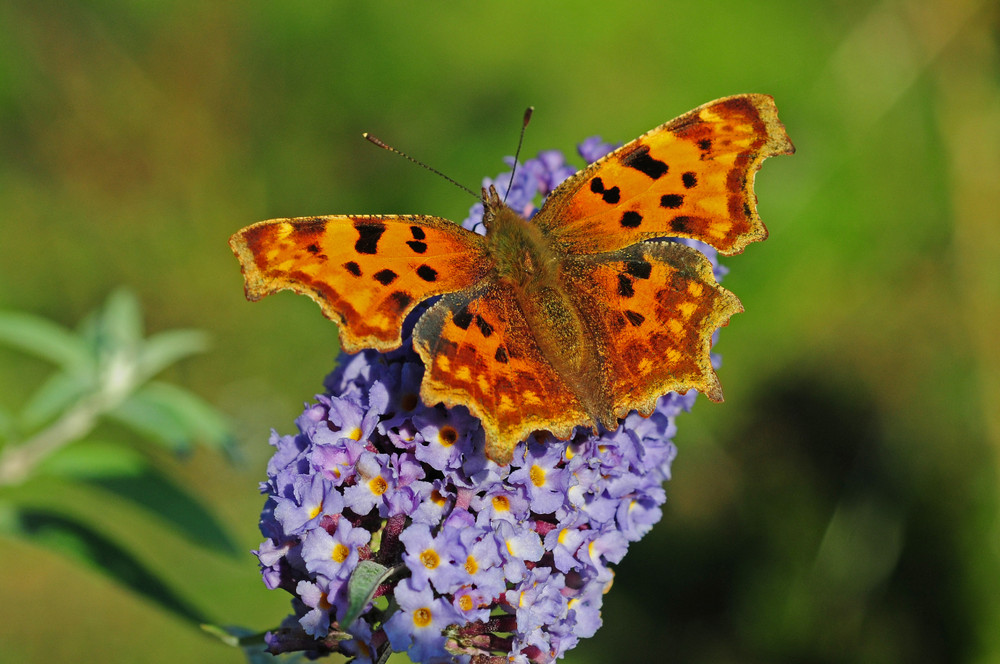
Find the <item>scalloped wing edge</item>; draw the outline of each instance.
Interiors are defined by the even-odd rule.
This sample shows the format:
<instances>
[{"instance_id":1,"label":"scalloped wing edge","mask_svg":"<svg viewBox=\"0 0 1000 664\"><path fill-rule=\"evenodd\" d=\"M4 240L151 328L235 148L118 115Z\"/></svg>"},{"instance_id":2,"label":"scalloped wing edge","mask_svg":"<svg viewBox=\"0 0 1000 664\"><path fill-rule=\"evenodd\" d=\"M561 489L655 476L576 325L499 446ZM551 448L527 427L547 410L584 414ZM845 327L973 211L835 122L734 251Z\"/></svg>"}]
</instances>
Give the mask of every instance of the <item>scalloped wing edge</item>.
<instances>
[{"instance_id":1,"label":"scalloped wing edge","mask_svg":"<svg viewBox=\"0 0 1000 664\"><path fill-rule=\"evenodd\" d=\"M244 290L246 299L253 302L258 301L268 295L287 290L309 297L319 306L324 316L338 325L340 348L349 353L356 353L367 348L372 348L382 352L398 349L402 344L402 328L398 331L395 340L386 340L373 336L363 336L352 333L344 316L332 306L328 300L318 291L296 281L285 278L277 279L265 277L258 265L254 254L244 237L247 232L255 228L290 221L297 218L276 218L255 223L242 229L230 236L229 245L239 261L244 279ZM402 315L403 320L420 302L412 302Z\"/></svg>"}]
</instances>

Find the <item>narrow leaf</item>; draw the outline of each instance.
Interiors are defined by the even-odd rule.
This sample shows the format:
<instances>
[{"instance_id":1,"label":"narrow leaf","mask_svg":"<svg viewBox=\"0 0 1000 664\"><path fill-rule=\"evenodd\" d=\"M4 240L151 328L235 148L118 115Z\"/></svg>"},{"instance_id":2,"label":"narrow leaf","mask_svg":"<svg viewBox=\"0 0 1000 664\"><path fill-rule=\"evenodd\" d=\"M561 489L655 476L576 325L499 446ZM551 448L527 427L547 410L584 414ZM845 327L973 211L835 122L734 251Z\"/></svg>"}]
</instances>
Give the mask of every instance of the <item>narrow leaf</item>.
<instances>
[{"instance_id":1,"label":"narrow leaf","mask_svg":"<svg viewBox=\"0 0 1000 664\"><path fill-rule=\"evenodd\" d=\"M138 370L140 375L146 379L154 376L167 367L188 356L205 351L208 346L208 337L206 333L196 330L172 330L156 334L147 339L142 346L138 360Z\"/></svg>"},{"instance_id":2,"label":"narrow leaf","mask_svg":"<svg viewBox=\"0 0 1000 664\"><path fill-rule=\"evenodd\" d=\"M101 312L99 325L104 336L103 340L109 348L137 347L143 336L143 326L140 303L132 292L124 288L118 288L109 295Z\"/></svg>"},{"instance_id":3,"label":"narrow leaf","mask_svg":"<svg viewBox=\"0 0 1000 664\"><path fill-rule=\"evenodd\" d=\"M174 411L164 407L155 397L150 397L145 389L131 395L123 402L107 413L108 417L123 424L139 434L178 453L189 451L192 446L194 432Z\"/></svg>"},{"instance_id":4,"label":"narrow leaf","mask_svg":"<svg viewBox=\"0 0 1000 664\"><path fill-rule=\"evenodd\" d=\"M235 443L231 429L224 417L209 404L193 393L168 383L152 381L138 391L134 397L144 400L148 407L156 408L180 426L189 441L193 439L217 449L229 447Z\"/></svg>"},{"instance_id":5,"label":"narrow leaf","mask_svg":"<svg viewBox=\"0 0 1000 664\"><path fill-rule=\"evenodd\" d=\"M198 624L206 622L205 618L198 609L168 587L162 579L129 552L88 526L62 515L40 510L23 510L17 513L16 534L37 545L67 556L86 566L106 574L119 583L186 621Z\"/></svg>"},{"instance_id":6,"label":"narrow leaf","mask_svg":"<svg viewBox=\"0 0 1000 664\"><path fill-rule=\"evenodd\" d=\"M83 397L95 389L94 382L89 374L78 372L60 372L53 375L41 385L29 399L22 412L20 420L22 429L27 432L37 428L50 421L59 414L66 411Z\"/></svg>"},{"instance_id":7,"label":"narrow leaf","mask_svg":"<svg viewBox=\"0 0 1000 664\"><path fill-rule=\"evenodd\" d=\"M224 626L212 624L202 624L201 629L210 635L218 639L227 645L234 647L251 646L265 643L264 639L265 633L260 632L244 628L232 626Z\"/></svg>"},{"instance_id":8,"label":"narrow leaf","mask_svg":"<svg viewBox=\"0 0 1000 664\"><path fill-rule=\"evenodd\" d=\"M61 449L41 463L38 470L40 474L84 480L121 476L135 477L144 473L149 465L146 457L131 448L116 444L87 441L82 441Z\"/></svg>"},{"instance_id":9,"label":"narrow leaf","mask_svg":"<svg viewBox=\"0 0 1000 664\"><path fill-rule=\"evenodd\" d=\"M347 629L362 613L365 607L371 602L378 587L401 569L401 566L389 568L369 560L359 562L348 582L348 606L343 617L339 622L342 629Z\"/></svg>"},{"instance_id":10,"label":"narrow leaf","mask_svg":"<svg viewBox=\"0 0 1000 664\"><path fill-rule=\"evenodd\" d=\"M202 630L218 639L227 645L240 648L249 664L273 664L278 661L287 664L306 661L301 652L290 654L286 653L279 657L268 652L264 633L258 632L244 628L230 626L226 627L212 624L201 624Z\"/></svg>"},{"instance_id":11,"label":"narrow leaf","mask_svg":"<svg viewBox=\"0 0 1000 664\"><path fill-rule=\"evenodd\" d=\"M71 372L83 372L93 367L93 359L86 344L70 331L44 318L25 313L12 311L0 311L0 343L4 344L49 361Z\"/></svg>"}]
</instances>

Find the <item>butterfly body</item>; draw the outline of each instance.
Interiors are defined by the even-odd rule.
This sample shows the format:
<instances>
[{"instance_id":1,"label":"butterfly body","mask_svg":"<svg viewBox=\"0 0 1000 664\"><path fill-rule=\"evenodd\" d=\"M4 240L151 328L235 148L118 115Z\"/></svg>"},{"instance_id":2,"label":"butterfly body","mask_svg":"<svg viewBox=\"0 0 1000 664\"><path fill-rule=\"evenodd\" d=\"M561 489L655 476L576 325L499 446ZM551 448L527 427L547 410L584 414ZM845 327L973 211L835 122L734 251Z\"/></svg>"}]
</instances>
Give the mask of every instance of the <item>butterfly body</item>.
<instances>
[{"instance_id":1,"label":"butterfly body","mask_svg":"<svg viewBox=\"0 0 1000 664\"><path fill-rule=\"evenodd\" d=\"M530 221L503 203L492 188L483 192L485 237L437 217L348 215L268 220L242 229L229 240L242 266L249 300L286 288L311 296L340 328L341 346L350 353L365 348L388 350L400 346L403 319L424 299L441 296L420 318L413 331L413 344L426 366L420 393L424 403L466 407L483 422L487 457L507 464L516 443L538 429L568 439L577 425L613 427L633 409L647 415L665 392L697 389L713 400L722 400L721 388L709 358L712 334L742 308L736 296L716 283L709 260L693 248L656 238L685 237L706 242L728 255L768 235L756 211L753 177L765 157L794 152L769 95L739 95L710 102L655 129L598 160L560 184Z\"/></svg>"},{"instance_id":2,"label":"butterfly body","mask_svg":"<svg viewBox=\"0 0 1000 664\"><path fill-rule=\"evenodd\" d=\"M599 347L579 301L569 284L566 271L586 272L586 268L561 256L554 246L552 238L536 224L528 220L500 201L496 191L492 189L483 192L487 250L493 262L493 269L486 279L493 282L492 287L509 293L531 331L534 343L552 370L572 391L594 424L613 426L611 403L603 393L599 378L605 367L601 360Z\"/></svg>"}]
</instances>

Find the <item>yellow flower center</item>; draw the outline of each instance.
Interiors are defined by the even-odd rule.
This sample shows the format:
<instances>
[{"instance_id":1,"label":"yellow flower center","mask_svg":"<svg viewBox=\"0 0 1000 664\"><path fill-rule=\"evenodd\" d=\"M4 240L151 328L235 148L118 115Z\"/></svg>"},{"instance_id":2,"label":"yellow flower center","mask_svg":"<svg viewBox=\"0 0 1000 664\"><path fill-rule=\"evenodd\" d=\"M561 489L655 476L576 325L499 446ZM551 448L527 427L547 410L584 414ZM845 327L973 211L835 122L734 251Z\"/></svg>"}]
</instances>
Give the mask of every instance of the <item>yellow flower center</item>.
<instances>
[{"instance_id":1,"label":"yellow flower center","mask_svg":"<svg viewBox=\"0 0 1000 664\"><path fill-rule=\"evenodd\" d=\"M467 594L461 596L458 603L461 610L465 611L469 611L473 608L473 602L471 597Z\"/></svg>"},{"instance_id":2,"label":"yellow flower center","mask_svg":"<svg viewBox=\"0 0 1000 664\"><path fill-rule=\"evenodd\" d=\"M341 543L337 543L332 550L331 557L336 563L343 563L348 557L350 552L350 548Z\"/></svg>"},{"instance_id":3,"label":"yellow flower center","mask_svg":"<svg viewBox=\"0 0 1000 664\"><path fill-rule=\"evenodd\" d=\"M428 549L419 555L420 561L429 569L434 570L440 563L440 558L436 552L432 549Z\"/></svg>"},{"instance_id":4,"label":"yellow flower center","mask_svg":"<svg viewBox=\"0 0 1000 664\"><path fill-rule=\"evenodd\" d=\"M387 489L388 486L386 481L382 476L377 476L368 482L369 489L374 495L379 496L383 494Z\"/></svg>"},{"instance_id":5,"label":"yellow flower center","mask_svg":"<svg viewBox=\"0 0 1000 664\"><path fill-rule=\"evenodd\" d=\"M466 571L471 575L475 575L478 570L478 565L474 557L471 554L467 559L465 566Z\"/></svg>"},{"instance_id":6,"label":"yellow flower center","mask_svg":"<svg viewBox=\"0 0 1000 664\"><path fill-rule=\"evenodd\" d=\"M536 487L542 487L545 483L546 473L544 469L537 465L533 465L530 470L529 475L532 482Z\"/></svg>"},{"instance_id":7,"label":"yellow flower center","mask_svg":"<svg viewBox=\"0 0 1000 664\"><path fill-rule=\"evenodd\" d=\"M435 488L430 495L430 499L435 505L442 506L446 503L446 498Z\"/></svg>"},{"instance_id":8,"label":"yellow flower center","mask_svg":"<svg viewBox=\"0 0 1000 664\"><path fill-rule=\"evenodd\" d=\"M312 519L319 515L322 510L324 504L320 503L310 510L309 514L309 518Z\"/></svg>"},{"instance_id":9,"label":"yellow flower center","mask_svg":"<svg viewBox=\"0 0 1000 664\"><path fill-rule=\"evenodd\" d=\"M432 613L430 609L426 607L422 607L413 612L413 621L416 626L421 628L426 627L432 623Z\"/></svg>"}]
</instances>

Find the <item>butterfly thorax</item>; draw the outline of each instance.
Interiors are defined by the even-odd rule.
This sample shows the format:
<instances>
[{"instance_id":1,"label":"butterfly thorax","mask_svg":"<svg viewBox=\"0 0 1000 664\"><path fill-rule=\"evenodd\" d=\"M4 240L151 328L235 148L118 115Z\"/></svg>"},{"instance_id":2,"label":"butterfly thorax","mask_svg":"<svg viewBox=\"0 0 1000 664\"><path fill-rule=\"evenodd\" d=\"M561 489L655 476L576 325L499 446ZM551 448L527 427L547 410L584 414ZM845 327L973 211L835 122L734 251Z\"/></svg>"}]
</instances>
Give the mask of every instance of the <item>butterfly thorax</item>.
<instances>
[{"instance_id":1,"label":"butterfly thorax","mask_svg":"<svg viewBox=\"0 0 1000 664\"><path fill-rule=\"evenodd\" d=\"M494 264L496 287L511 290L543 355L555 371L571 388L594 421L606 424L613 422L612 407L602 388L602 364L592 330L565 284L563 261L553 248L549 238L541 228L495 198L495 191L493 196L484 196L485 209L484 222L487 227L487 247Z\"/></svg>"}]
</instances>

